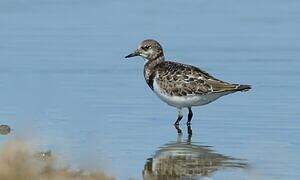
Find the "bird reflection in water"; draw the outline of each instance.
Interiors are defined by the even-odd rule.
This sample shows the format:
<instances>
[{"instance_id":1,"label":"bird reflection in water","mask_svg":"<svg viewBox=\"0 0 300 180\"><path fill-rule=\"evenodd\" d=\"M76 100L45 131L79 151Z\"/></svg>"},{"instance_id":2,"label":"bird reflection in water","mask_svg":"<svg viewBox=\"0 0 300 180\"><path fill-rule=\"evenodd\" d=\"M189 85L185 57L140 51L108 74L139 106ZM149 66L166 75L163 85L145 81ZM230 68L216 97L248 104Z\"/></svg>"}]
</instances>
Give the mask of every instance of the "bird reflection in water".
<instances>
[{"instance_id":1,"label":"bird reflection in water","mask_svg":"<svg viewBox=\"0 0 300 180\"><path fill-rule=\"evenodd\" d=\"M240 169L244 169L248 166L245 160L237 159L214 152L209 146L204 146L193 144L191 140L192 136L191 133L186 141L182 141L182 134L180 133L177 138L177 141L168 143L161 147L157 150L152 158L147 159L143 172L143 180L169 180L192 179L198 179L201 177L208 177L218 170L223 170L228 168L233 169L235 168Z\"/></svg>"}]
</instances>

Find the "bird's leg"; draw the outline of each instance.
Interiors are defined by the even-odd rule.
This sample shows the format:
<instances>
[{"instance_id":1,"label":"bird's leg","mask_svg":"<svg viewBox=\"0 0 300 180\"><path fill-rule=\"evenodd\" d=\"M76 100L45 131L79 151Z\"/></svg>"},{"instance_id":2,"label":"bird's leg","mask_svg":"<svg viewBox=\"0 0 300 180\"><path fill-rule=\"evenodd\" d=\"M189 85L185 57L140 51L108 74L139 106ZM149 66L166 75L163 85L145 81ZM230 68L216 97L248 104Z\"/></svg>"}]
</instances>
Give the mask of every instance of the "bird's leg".
<instances>
[{"instance_id":1,"label":"bird's leg","mask_svg":"<svg viewBox=\"0 0 300 180\"><path fill-rule=\"evenodd\" d=\"M190 106L188 109L189 110L188 117L187 125L189 138L193 135L192 134L191 122L193 115L193 113Z\"/></svg>"},{"instance_id":2,"label":"bird's leg","mask_svg":"<svg viewBox=\"0 0 300 180\"><path fill-rule=\"evenodd\" d=\"M178 108L177 111L177 119L175 123L174 124L175 127L178 133L182 133L182 131L179 127L179 123L183 117L182 113L181 112L181 108Z\"/></svg>"},{"instance_id":3,"label":"bird's leg","mask_svg":"<svg viewBox=\"0 0 300 180\"><path fill-rule=\"evenodd\" d=\"M189 126L191 124L192 116L193 118L193 113L191 107L189 107L188 110L189 110L188 117L187 125Z\"/></svg>"},{"instance_id":4,"label":"bird's leg","mask_svg":"<svg viewBox=\"0 0 300 180\"><path fill-rule=\"evenodd\" d=\"M179 125L179 123L183 117L182 113L181 112L181 108L178 108L177 111L177 119L175 123L173 124L175 125Z\"/></svg>"}]
</instances>

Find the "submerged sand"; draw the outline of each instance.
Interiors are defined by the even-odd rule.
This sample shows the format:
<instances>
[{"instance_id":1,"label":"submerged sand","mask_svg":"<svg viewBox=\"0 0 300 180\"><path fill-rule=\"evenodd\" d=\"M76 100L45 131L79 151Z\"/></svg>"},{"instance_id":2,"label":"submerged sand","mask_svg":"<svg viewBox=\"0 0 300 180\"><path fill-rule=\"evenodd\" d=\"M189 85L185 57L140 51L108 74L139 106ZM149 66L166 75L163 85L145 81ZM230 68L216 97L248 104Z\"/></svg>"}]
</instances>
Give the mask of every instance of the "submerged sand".
<instances>
[{"instance_id":1,"label":"submerged sand","mask_svg":"<svg viewBox=\"0 0 300 180\"><path fill-rule=\"evenodd\" d=\"M30 144L20 140L11 140L4 143L0 148L0 179L3 180L110 180L114 179L101 170L96 171L80 170L72 170L66 167L58 167L58 160L53 157L48 158L44 160L35 157L36 152L30 148Z\"/></svg>"}]
</instances>

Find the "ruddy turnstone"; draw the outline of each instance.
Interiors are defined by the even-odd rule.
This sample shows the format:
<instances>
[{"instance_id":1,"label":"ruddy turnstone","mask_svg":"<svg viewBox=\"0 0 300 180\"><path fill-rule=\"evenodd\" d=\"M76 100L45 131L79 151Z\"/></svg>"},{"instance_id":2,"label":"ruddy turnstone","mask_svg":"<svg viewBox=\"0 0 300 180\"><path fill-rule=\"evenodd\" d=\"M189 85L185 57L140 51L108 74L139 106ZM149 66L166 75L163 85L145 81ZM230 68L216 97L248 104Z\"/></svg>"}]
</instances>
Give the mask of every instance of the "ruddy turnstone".
<instances>
[{"instance_id":1,"label":"ruddy turnstone","mask_svg":"<svg viewBox=\"0 0 300 180\"><path fill-rule=\"evenodd\" d=\"M145 59L144 72L144 76L147 83L160 99L169 105L177 108L177 119L174 124L178 126L180 121L183 117L181 110L187 107L189 111L188 116L187 125L190 125L193 116L192 107L195 106L201 106L210 103L223 96L240 91L246 91L252 88L250 85L231 84L232 83L225 82L215 78L206 72L198 68L193 66L170 61L165 61L163 50L161 45L157 41L151 39L143 40L136 50L124 58L128 58L136 56L140 56Z\"/></svg>"}]
</instances>

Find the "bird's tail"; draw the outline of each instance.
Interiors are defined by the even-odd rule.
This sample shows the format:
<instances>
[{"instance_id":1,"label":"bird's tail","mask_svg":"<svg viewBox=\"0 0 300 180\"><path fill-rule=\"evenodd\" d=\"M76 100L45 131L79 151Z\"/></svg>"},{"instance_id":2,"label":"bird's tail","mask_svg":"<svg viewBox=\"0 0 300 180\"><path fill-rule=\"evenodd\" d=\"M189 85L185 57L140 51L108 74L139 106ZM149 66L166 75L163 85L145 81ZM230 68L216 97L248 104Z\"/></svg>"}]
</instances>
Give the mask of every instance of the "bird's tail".
<instances>
[{"instance_id":1,"label":"bird's tail","mask_svg":"<svg viewBox=\"0 0 300 180\"><path fill-rule=\"evenodd\" d=\"M247 91L251 89L251 86L249 85L244 85L236 84L235 89L237 91L243 91L243 92Z\"/></svg>"}]
</instances>

